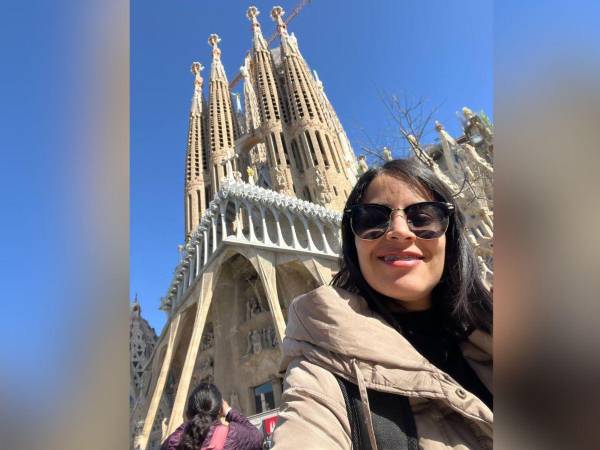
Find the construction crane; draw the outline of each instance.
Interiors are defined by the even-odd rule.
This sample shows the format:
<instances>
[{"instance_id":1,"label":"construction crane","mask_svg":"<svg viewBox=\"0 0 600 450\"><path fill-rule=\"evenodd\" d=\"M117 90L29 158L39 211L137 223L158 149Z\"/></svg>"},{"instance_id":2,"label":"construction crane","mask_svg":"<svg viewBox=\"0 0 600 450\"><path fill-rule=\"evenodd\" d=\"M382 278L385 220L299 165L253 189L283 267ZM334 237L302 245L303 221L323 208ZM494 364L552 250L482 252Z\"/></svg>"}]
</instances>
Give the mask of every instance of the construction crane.
<instances>
[{"instance_id":1,"label":"construction crane","mask_svg":"<svg viewBox=\"0 0 600 450\"><path fill-rule=\"evenodd\" d=\"M304 7L313 0L301 0L301 2L294 8L285 21L286 26L297 16ZM229 90L234 89L237 84L242 78L241 72L238 72L229 85ZM271 44L278 36L278 32L276 31L267 39L267 45L271 45ZM249 51L245 54L247 55L251 52Z\"/></svg>"}]
</instances>

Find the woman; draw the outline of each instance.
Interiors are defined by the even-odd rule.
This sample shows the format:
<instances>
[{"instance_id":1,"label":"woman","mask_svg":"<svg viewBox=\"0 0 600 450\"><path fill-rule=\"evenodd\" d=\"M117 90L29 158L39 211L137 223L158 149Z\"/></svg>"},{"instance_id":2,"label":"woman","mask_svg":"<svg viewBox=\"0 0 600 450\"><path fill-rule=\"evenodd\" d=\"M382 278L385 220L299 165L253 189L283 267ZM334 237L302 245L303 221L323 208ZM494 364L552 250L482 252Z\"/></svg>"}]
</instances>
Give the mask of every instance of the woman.
<instances>
[{"instance_id":1,"label":"woman","mask_svg":"<svg viewBox=\"0 0 600 450\"><path fill-rule=\"evenodd\" d=\"M325 286L298 298L291 304L283 347L283 368L287 370L278 424L273 437L275 450L298 449L466 449L492 448L491 338L492 326L492 298L480 279L475 257L466 239L463 215L452 201L452 195L429 170L410 160L395 160L363 174L348 198L342 221L342 266L329 287Z\"/></svg>"},{"instance_id":2,"label":"woman","mask_svg":"<svg viewBox=\"0 0 600 450\"><path fill-rule=\"evenodd\" d=\"M231 408L223 398L219 390L214 384L202 383L193 390L188 399L186 410L186 421L169 436L162 444L161 450L257 450L261 448L262 442L262 435L257 428L253 425L239 412Z\"/></svg>"}]
</instances>

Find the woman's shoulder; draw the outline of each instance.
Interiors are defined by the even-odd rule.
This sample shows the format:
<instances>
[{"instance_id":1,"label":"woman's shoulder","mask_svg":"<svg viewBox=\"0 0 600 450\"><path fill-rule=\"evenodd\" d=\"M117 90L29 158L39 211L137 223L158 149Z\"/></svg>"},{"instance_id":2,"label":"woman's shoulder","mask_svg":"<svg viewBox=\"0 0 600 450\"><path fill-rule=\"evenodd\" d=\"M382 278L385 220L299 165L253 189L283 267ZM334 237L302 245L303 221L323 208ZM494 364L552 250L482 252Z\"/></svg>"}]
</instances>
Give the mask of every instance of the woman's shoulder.
<instances>
[{"instance_id":1,"label":"woman's shoulder","mask_svg":"<svg viewBox=\"0 0 600 450\"><path fill-rule=\"evenodd\" d=\"M303 309L311 311L325 307L338 309L341 308L346 308L350 305L355 309L368 310L367 303L360 295L352 293L341 288L328 285L322 285L322 286L301 295L293 299L290 305L290 309Z\"/></svg>"},{"instance_id":2,"label":"woman's shoulder","mask_svg":"<svg viewBox=\"0 0 600 450\"><path fill-rule=\"evenodd\" d=\"M248 420L243 416L245 420L242 421L230 422L228 426L227 442L235 448L249 448L247 449L260 448L262 441L262 433Z\"/></svg>"},{"instance_id":3,"label":"woman's shoulder","mask_svg":"<svg viewBox=\"0 0 600 450\"><path fill-rule=\"evenodd\" d=\"M184 433L186 422L179 426L176 430L165 439L161 446L161 450L174 450L178 447L181 442Z\"/></svg>"}]
</instances>

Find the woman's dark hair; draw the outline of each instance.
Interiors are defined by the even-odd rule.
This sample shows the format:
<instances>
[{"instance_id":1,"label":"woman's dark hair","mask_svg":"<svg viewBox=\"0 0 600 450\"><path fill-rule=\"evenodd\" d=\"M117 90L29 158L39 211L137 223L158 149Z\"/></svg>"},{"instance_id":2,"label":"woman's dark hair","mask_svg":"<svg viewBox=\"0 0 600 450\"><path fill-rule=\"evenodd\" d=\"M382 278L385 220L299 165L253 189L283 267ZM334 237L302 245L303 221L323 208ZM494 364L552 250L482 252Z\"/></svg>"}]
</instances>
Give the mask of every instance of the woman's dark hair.
<instances>
[{"instance_id":1,"label":"woman's dark hair","mask_svg":"<svg viewBox=\"0 0 600 450\"><path fill-rule=\"evenodd\" d=\"M435 200L452 203L456 208L451 217L446 235L445 264L441 279L432 292L432 307L442 318L448 332L458 337L463 338L476 328L492 333L492 301L490 293L483 284L474 252L465 234L465 222L463 214L458 206L453 200L452 192L438 179L436 175L418 160L399 159L387 162L381 167L370 169L361 176L347 199L345 210L351 206L360 203L370 183L379 175L386 175L396 178L417 189L426 191L432 195ZM342 221L342 257L340 263L340 270L332 280L331 285L361 295L367 302L371 309L383 316L391 325L398 329L398 325L387 307L393 300L375 291L364 279L359 266L354 234L351 229L349 214L344 213Z\"/></svg>"},{"instance_id":2,"label":"woman's dark hair","mask_svg":"<svg viewBox=\"0 0 600 450\"><path fill-rule=\"evenodd\" d=\"M185 425L183 437L176 450L197 450L201 447L212 424L218 419L222 406L222 396L219 390L214 384L206 383L201 383L190 393L187 403L186 412L186 416L189 422Z\"/></svg>"}]
</instances>

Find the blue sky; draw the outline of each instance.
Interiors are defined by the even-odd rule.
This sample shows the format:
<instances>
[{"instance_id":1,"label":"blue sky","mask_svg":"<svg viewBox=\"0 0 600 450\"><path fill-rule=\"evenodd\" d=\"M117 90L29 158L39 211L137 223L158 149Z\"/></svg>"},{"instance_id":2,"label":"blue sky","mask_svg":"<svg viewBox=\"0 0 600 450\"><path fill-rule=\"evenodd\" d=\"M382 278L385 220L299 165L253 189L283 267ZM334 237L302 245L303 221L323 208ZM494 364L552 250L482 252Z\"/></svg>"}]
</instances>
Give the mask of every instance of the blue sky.
<instances>
[{"instance_id":1,"label":"blue sky","mask_svg":"<svg viewBox=\"0 0 600 450\"><path fill-rule=\"evenodd\" d=\"M287 28L298 37L300 49L311 68L317 71L357 153L360 146L368 144L368 136L378 144L393 143L397 136L381 98L382 93L407 94L412 97L426 97L431 107L442 105L436 117L453 134L460 132L456 112L466 105L476 111L483 110L492 118L493 108L493 78L492 1L449 1L385 0L374 2L313 0ZM250 23L244 16L249 5L255 4L261 12L259 17L264 35L269 36L275 29L269 13L273 5L280 4L289 14L298 1L243 1L230 0L217 2L136 0L131 2L131 213L130 217L131 247L130 297L137 292L146 318L159 334L165 322L165 314L157 309L160 298L165 293L178 258L177 247L183 240L183 174L188 115L193 83L190 67L192 60L204 64L205 96L210 71L211 53L206 39L215 31L221 38L222 59L229 78L234 77L251 43Z\"/></svg>"}]
</instances>

